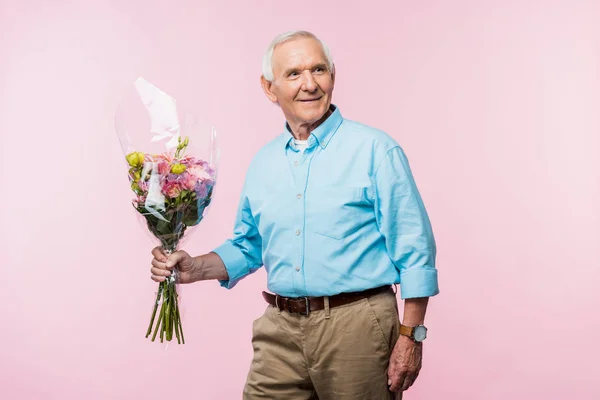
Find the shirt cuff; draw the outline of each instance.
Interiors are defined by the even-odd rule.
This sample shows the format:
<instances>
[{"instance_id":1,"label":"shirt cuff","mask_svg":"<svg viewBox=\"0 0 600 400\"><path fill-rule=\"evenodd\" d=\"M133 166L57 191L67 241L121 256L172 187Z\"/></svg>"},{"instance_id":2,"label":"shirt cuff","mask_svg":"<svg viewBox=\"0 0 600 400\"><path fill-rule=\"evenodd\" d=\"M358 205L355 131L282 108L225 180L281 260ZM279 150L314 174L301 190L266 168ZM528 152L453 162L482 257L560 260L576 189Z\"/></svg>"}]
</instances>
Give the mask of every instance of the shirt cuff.
<instances>
[{"instance_id":1,"label":"shirt cuff","mask_svg":"<svg viewBox=\"0 0 600 400\"><path fill-rule=\"evenodd\" d=\"M424 297L429 297L437 295L439 292L437 269L430 267L415 267L403 271L400 276L400 290L402 299Z\"/></svg>"},{"instance_id":2,"label":"shirt cuff","mask_svg":"<svg viewBox=\"0 0 600 400\"><path fill-rule=\"evenodd\" d=\"M220 285L228 289L232 288L244 277L249 274L249 272L246 259L240 249L235 246L230 240L229 240L224 243L212 251L218 255L223 261L230 280L219 280Z\"/></svg>"}]
</instances>

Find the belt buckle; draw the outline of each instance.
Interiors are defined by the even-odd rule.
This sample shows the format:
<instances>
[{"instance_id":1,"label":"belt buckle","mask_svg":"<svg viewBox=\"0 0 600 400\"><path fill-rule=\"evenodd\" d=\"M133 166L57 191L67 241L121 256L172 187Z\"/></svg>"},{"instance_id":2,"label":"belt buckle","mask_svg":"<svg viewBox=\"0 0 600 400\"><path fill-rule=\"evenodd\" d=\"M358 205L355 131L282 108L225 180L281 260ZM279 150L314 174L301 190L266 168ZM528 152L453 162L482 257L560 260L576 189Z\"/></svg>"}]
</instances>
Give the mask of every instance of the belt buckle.
<instances>
[{"instance_id":1,"label":"belt buckle","mask_svg":"<svg viewBox=\"0 0 600 400\"><path fill-rule=\"evenodd\" d=\"M311 311L310 309L310 305L309 298L306 296L302 297L304 298L306 307L306 311L305 313L299 312L300 315L309 316Z\"/></svg>"}]
</instances>

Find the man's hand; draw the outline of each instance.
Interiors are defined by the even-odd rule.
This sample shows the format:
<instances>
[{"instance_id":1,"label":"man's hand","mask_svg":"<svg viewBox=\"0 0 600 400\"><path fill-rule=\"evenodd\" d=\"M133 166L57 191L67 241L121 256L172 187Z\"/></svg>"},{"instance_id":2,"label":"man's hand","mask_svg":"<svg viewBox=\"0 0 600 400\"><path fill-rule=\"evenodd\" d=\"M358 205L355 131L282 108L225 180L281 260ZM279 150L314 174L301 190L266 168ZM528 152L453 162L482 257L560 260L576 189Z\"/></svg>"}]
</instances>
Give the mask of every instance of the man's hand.
<instances>
[{"instance_id":1,"label":"man's hand","mask_svg":"<svg viewBox=\"0 0 600 400\"><path fill-rule=\"evenodd\" d=\"M422 351L423 343L417 343L405 336L401 334L393 349L388 369L388 383L391 392L403 391L407 390L416 380L422 366Z\"/></svg>"},{"instance_id":2,"label":"man's hand","mask_svg":"<svg viewBox=\"0 0 600 400\"><path fill-rule=\"evenodd\" d=\"M191 283L197 280L195 275L195 260L186 251L179 251L173 252L168 258L161 247L157 247L152 250L153 257L151 271L152 274L151 279L157 282L165 281L172 273L173 268L177 268L179 283Z\"/></svg>"}]
</instances>

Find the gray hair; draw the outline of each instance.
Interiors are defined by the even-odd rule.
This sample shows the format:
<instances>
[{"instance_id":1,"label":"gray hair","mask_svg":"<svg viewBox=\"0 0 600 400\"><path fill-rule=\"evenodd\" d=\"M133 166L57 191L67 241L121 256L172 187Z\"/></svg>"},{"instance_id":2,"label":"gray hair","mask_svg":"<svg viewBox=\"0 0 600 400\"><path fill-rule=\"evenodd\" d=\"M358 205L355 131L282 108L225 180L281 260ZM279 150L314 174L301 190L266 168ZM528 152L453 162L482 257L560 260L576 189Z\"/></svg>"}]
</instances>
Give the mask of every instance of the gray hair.
<instances>
[{"instance_id":1,"label":"gray hair","mask_svg":"<svg viewBox=\"0 0 600 400\"><path fill-rule=\"evenodd\" d=\"M274 77L272 61L274 51L277 46L290 40L300 37L312 38L319 42L323 50L328 66L330 72L333 72L334 66L330 51L326 43L311 32L300 30L282 33L273 39L263 57L263 71L262 73L265 79L271 82L274 80Z\"/></svg>"}]
</instances>

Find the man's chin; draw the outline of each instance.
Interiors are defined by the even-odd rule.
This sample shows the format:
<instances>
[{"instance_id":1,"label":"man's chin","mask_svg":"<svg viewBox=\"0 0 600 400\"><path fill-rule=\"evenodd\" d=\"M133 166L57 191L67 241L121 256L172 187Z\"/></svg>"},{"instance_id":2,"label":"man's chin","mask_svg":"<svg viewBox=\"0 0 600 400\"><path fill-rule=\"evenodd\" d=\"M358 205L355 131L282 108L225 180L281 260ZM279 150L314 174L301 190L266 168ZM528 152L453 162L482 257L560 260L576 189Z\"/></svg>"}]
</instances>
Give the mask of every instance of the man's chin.
<instances>
[{"instance_id":1,"label":"man's chin","mask_svg":"<svg viewBox=\"0 0 600 400\"><path fill-rule=\"evenodd\" d=\"M302 112L306 117L315 118L316 121L321 118L328 110L327 104L322 100L313 103L301 104L300 108Z\"/></svg>"},{"instance_id":2,"label":"man's chin","mask_svg":"<svg viewBox=\"0 0 600 400\"><path fill-rule=\"evenodd\" d=\"M324 113L318 112L320 113L308 113L304 114L302 119L303 119L305 123L310 124L314 124L318 122L324 118L325 113Z\"/></svg>"}]
</instances>

